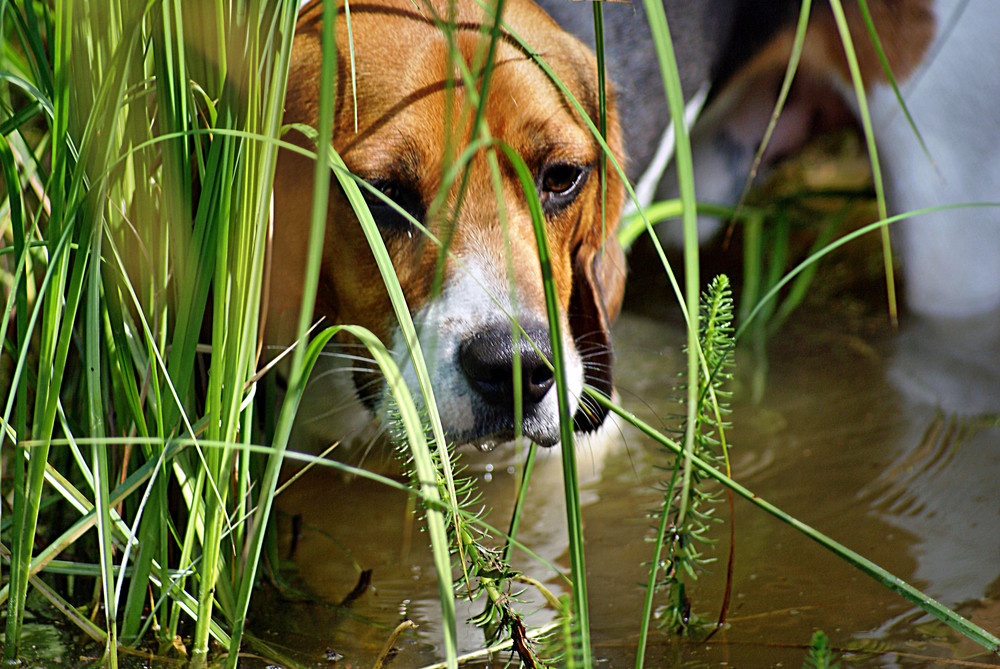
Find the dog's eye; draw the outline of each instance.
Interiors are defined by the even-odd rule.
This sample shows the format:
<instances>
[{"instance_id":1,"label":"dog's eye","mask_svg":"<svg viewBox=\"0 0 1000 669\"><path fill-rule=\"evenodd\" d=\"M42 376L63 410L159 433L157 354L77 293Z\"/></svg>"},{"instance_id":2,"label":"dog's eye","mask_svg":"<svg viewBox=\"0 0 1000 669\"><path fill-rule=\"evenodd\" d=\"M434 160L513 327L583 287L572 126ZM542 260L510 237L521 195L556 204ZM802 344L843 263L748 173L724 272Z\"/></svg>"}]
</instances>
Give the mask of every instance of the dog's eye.
<instances>
[{"instance_id":1,"label":"dog's eye","mask_svg":"<svg viewBox=\"0 0 1000 669\"><path fill-rule=\"evenodd\" d=\"M371 179L367 183L397 205L418 222L423 222L425 211L423 203L418 193L414 190L393 179ZM384 232L411 232L413 227L411 221L380 197L372 193L367 189L362 189L363 194L376 223Z\"/></svg>"},{"instance_id":2,"label":"dog's eye","mask_svg":"<svg viewBox=\"0 0 1000 669\"><path fill-rule=\"evenodd\" d=\"M589 173L589 168L582 166L563 163L554 163L544 167L539 177L539 197L544 210L550 215L556 213L570 203L578 194L586 180Z\"/></svg>"}]
</instances>

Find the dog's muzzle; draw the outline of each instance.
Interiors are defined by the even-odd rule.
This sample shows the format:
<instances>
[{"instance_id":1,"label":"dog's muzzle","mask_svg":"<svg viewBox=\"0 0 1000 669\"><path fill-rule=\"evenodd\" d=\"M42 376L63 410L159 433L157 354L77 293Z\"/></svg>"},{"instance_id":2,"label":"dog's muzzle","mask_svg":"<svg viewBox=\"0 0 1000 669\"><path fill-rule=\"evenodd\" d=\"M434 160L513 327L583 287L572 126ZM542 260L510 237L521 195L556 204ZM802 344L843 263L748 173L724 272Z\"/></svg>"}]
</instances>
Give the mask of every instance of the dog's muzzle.
<instances>
[{"instance_id":1,"label":"dog's muzzle","mask_svg":"<svg viewBox=\"0 0 1000 669\"><path fill-rule=\"evenodd\" d=\"M494 327L470 336L460 344L458 352L460 366L470 387L476 392L481 400L495 410L509 414L513 422L515 402L520 398L524 414L529 416L544 399L554 384L554 375L550 362L552 352L547 332L539 328L533 328L516 337L510 328ZM520 368L520 380L516 384L514 371L517 364Z\"/></svg>"}]
</instances>

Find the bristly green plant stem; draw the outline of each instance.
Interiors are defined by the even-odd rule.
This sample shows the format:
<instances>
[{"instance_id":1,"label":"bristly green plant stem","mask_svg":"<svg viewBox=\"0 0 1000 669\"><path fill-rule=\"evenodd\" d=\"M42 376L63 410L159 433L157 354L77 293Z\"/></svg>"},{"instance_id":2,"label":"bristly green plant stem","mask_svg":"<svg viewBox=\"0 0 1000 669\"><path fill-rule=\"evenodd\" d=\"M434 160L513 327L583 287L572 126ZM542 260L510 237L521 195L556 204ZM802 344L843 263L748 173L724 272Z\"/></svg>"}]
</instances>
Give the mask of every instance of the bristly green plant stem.
<instances>
[{"instance_id":1,"label":"bristly green plant stem","mask_svg":"<svg viewBox=\"0 0 1000 669\"><path fill-rule=\"evenodd\" d=\"M654 596L656 592L656 584L666 532L670 517L669 507L670 497L664 496L664 507L660 515L660 520L654 540L654 551L648 575L641 619L635 664L636 669L642 669L644 665L649 629L652 618ZM668 494L672 496L677 473L677 469L675 467L668 488Z\"/></svg>"}]
</instances>

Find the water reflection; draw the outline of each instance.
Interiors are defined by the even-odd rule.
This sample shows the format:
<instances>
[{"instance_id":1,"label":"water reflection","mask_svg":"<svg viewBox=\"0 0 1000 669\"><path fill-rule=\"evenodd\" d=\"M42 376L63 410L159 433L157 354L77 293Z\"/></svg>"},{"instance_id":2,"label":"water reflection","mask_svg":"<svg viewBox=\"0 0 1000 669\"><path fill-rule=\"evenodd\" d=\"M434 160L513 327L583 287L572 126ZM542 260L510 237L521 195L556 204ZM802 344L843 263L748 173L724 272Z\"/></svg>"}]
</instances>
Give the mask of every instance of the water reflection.
<instances>
[{"instance_id":1,"label":"water reflection","mask_svg":"<svg viewBox=\"0 0 1000 669\"><path fill-rule=\"evenodd\" d=\"M912 578L926 584L927 593L952 606L989 596L990 585L996 597L996 581L1000 573L1000 537L996 521L1000 506L1000 331L1000 311L968 319L912 318L895 341L887 375L901 396L907 431L896 442L895 460L884 472L870 492L872 508L887 522L912 534L917 540L912 552L917 562Z\"/></svg>"}]
</instances>

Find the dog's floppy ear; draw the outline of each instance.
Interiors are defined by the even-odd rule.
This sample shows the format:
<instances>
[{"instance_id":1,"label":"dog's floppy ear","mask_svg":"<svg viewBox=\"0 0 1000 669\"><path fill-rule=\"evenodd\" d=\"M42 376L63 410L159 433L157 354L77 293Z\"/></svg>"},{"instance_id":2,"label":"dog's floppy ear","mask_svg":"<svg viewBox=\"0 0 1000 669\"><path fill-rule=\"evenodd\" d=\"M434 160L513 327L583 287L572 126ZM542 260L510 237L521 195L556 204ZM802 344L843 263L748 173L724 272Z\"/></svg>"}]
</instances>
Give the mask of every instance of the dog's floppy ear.
<instances>
[{"instance_id":1,"label":"dog's floppy ear","mask_svg":"<svg viewBox=\"0 0 1000 669\"><path fill-rule=\"evenodd\" d=\"M584 385L610 398L613 391L612 367L613 361L610 333L610 325L620 310L625 282L625 258L616 237L612 234L605 241L603 248L583 247L575 254L573 284L569 310L570 327L584 367ZM593 431L603 423L608 411L591 398L583 395L574 419L575 428L580 431Z\"/></svg>"}]
</instances>

